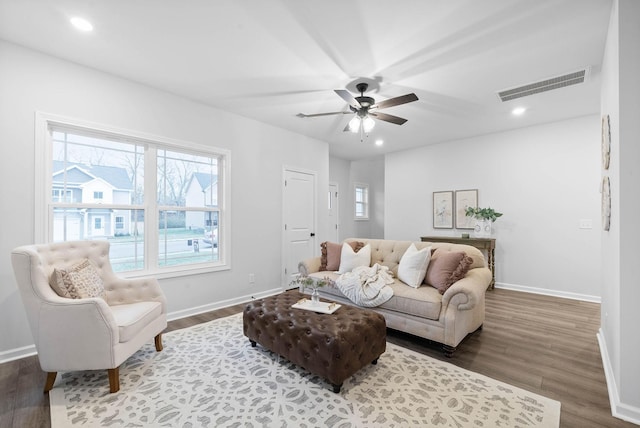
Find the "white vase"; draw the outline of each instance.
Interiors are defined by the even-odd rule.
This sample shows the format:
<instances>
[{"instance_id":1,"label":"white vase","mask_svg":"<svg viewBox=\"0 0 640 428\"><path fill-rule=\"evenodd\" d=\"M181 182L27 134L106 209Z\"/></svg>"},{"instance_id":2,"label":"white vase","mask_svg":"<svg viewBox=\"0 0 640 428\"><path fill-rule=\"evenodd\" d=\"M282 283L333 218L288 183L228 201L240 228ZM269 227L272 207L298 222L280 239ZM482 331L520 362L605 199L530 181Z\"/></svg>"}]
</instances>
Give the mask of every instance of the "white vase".
<instances>
[{"instance_id":1,"label":"white vase","mask_svg":"<svg viewBox=\"0 0 640 428\"><path fill-rule=\"evenodd\" d=\"M474 232L474 237L481 238L487 238L491 236L492 232L492 224L491 220L481 219L476 219L475 223Z\"/></svg>"}]
</instances>

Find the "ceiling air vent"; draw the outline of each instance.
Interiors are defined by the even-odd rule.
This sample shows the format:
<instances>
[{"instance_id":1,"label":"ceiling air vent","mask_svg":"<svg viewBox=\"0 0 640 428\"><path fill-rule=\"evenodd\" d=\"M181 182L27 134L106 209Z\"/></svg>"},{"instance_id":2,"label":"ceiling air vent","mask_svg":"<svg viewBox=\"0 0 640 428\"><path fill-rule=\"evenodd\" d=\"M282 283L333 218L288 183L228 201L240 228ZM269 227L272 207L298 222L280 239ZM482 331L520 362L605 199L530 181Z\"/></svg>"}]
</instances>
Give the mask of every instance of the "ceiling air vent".
<instances>
[{"instance_id":1,"label":"ceiling air vent","mask_svg":"<svg viewBox=\"0 0 640 428\"><path fill-rule=\"evenodd\" d=\"M585 68L585 69L533 83L510 89L499 91L498 95L503 102L539 93L557 89L572 85L583 83L585 82L589 75L590 68Z\"/></svg>"}]
</instances>

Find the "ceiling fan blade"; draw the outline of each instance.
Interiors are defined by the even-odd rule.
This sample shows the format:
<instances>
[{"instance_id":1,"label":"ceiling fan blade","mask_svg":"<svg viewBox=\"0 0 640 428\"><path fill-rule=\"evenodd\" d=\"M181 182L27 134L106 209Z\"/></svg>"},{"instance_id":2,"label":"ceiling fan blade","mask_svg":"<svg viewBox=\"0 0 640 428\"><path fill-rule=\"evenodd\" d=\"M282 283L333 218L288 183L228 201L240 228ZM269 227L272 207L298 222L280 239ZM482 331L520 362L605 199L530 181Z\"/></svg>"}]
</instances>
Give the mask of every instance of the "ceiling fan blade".
<instances>
[{"instance_id":1,"label":"ceiling fan blade","mask_svg":"<svg viewBox=\"0 0 640 428\"><path fill-rule=\"evenodd\" d=\"M360 109L362 107L360 104L353 96L349 91L341 89L336 89L335 92L342 98L351 106L356 109Z\"/></svg>"},{"instance_id":2,"label":"ceiling fan blade","mask_svg":"<svg viewBox=\"0 0 640 428\"><path fill-rule=\"evenodd\" d=\"M352 114L354 113L350 111L348 112L339 111L341 112L330 112L326 113L310 114L299 113L295 116L303 118L312 117L326 116L331 115L348 114Z\"/></svg>"},{"instance_id":3,"label":"ceiling fan blade","mask_svg":"<svg viewBox=\"0 0 640 428\"><path fill-rule=\"evenodd\" d=\"M417 101L418 97L414 93L410 93L405 95L385 100L377 103L370 108L386 108L407 103Z\"/></svg>"},{"instance_id":4,"label":"ceiling fan blade","mask_svg":"<svg viewBox=\"0 0 640 428\"><path fill-rule=\"evenodd\" d=\"M388 122L399 125L401 125L408 121L406 119L395 116L383 113L378 112L374 113L370 112L369 114L380 120Z\"/></svg>"}]
</instances>

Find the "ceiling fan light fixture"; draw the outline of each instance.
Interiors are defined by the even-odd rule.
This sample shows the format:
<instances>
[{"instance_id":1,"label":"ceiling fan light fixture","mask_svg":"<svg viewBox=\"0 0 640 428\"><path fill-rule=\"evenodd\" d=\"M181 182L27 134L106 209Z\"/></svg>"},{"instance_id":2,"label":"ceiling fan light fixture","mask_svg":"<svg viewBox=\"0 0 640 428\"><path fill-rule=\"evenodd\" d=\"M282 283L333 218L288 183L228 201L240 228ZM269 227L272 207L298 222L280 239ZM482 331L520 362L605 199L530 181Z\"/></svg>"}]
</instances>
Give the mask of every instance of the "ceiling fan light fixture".
<instances>
[{"instance_id":1,"label":"ceiling fan light fixture","mask_svg":"<svg viewBox=\"0 0 640 428\"><path fill-rule=\"evenodd\" d=\"M363 129L365 133L369 133L375 126L375 122L371 117L367 115L366 117L362 119L362 121Z\"/></svg>"},{"instance_id":2,"label":"ceiling fan light fixture","mask_svg":"<svg viewBox=\"0 0 640 428\"><path fill-rule=\"evenodd\" d=\"M355 115L350 121L348 125L349 129L349 131L353 133L357 133L359 131L361 120L359 116Z\"/></svg>"}]
</instances>

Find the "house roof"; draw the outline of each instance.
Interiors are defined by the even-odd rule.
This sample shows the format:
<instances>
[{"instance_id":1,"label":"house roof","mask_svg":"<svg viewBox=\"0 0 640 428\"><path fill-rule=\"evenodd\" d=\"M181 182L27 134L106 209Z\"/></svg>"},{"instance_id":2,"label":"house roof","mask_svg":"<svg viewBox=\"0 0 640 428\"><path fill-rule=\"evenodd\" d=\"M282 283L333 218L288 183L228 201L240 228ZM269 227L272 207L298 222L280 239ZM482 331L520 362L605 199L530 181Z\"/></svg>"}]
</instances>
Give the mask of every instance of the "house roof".
<instances>
[{"instance_id":1,"label":"house roof","mask_svg":"<svg viewBox=\"0 0 640 428\"><path fill-rule=\"evenodd\" d=\"M194 172L191 179L193 183L194 179L198 184L200 186L200 190L203 191L210 187L211 184L217 182L217 176L206 173Z\"/></svg>"},{"instance_id":2,"label":"house roof","mask_svg":"<svg viewBox=\"0 0 640 428\"><path fill-rule=\"evenodd\" d=\"M100 178L118 190L133 190L133 185L125 168L109 166L93 165L87 165L75 163L66 163L67 175L67 181L70 183L83 184L96 178ZM53 161L53 176L54 183L62 181L62 173L66 167L63 161Z\"/></svg>"}]
</instances>

